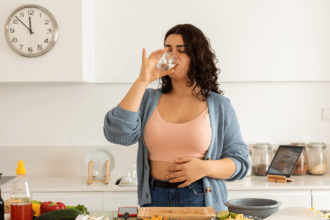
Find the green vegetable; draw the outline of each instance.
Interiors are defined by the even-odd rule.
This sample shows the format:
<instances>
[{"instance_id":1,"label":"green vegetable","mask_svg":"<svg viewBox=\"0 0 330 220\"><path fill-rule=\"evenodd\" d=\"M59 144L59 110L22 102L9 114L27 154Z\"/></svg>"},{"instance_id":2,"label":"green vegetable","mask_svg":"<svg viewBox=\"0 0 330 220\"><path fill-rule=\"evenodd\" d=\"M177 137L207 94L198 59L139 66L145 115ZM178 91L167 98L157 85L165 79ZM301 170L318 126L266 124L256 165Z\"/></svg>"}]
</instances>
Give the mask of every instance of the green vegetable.
<instances>
[{"instance_id":1,"label":"green vegetable","mask_svg":"<svg viewBox=\"0 0 330 220\"><path fill-rule=\"evenodd\" d=\"M51 211L47 213L41 215L34 220L74 220L76 219L78 215L82 215L83 213L78 210L70 209L61 209L59 210Z\"/></svg>"},{"instance_id":2,"label":"green vegetable","mask_svg":"<svg viewBox=\"0 0 330 220\"><path fill-rule=\"evenodd\" d=\"M42 202L35 200L34 199L32 203L34 204L38 204L41 205L42 203Z\"/></svg>"},{"instance_id":3,"label":"green vegetable","mask_svg":"<svg viewBox=\"0 0 330 220\"><path fill-rule=\"evenodd\" d=\"M66 206L66 209L72 209L81 211L83 214L89 214L89 213L86 207L83 205L78 204L77 206Z\"/></svg>"}]
</instances>

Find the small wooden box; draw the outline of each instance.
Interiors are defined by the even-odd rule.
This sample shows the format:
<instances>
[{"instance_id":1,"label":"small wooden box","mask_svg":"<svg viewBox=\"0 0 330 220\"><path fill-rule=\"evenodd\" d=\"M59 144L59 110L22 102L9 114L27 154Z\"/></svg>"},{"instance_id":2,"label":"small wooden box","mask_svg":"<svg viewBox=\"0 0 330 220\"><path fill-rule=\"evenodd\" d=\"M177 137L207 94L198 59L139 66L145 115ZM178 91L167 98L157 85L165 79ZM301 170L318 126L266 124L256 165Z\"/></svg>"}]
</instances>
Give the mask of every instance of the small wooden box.
<instances>
[{"instance_id":1,"label":"small wooden box","mask_svg":"<svg viewBox=\"0 0 330 220\"><path fill-rule=\"evenodd\" d=\"M213 207L142 207L141 209L140 207L137 217L140 218L149 218L149 219L154 216L156 217L161 216L166 217L170 219L183 220L210 220L216 216L215 212Z\"/></svg>"}]
</instances>

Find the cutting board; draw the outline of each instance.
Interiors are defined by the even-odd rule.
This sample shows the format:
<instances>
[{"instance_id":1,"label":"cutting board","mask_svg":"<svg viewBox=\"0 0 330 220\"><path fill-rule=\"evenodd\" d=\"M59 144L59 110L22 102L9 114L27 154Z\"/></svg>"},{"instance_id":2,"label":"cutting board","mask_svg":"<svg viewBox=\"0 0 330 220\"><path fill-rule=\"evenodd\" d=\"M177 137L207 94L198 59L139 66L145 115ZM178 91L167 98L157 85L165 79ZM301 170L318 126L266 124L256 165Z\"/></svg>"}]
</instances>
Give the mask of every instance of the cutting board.
<instances>
[{"instance_id":1,"label":"cutting board","mask_svg":"<svg viewBox=\"0 0 330 220\"><path fill-rule=\"evenodd\" d=\"M139 210L137 217L140 218L147 218L152 219L150 218L154 216L156 217L161 216L166 217L170 219L181 220L210 220L216 216L215 212L213 207L141 207Z\"/></svg>"}]
</instances>

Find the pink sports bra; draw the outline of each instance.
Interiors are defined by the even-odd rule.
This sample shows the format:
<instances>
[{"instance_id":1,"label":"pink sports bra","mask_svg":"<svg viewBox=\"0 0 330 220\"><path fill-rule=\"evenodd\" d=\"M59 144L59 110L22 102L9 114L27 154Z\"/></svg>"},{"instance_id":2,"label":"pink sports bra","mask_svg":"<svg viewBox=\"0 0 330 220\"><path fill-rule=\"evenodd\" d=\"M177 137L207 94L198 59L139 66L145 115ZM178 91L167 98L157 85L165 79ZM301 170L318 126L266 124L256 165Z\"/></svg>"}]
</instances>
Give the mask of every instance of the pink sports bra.
<instances>
[{"instance_id":1,"label":"pink sports bra","mask_svg":"<svg viewBox=\"0 0 330 220\"><path fill-rule=\"evenodd\" d=\"M189 122L177 124L168 122L162 119L158 110L158 106L156 106L145 127L144 134L144 141L147 147L149 154L149 159L159 161L176 163L174 160L183 157L193 157L201 159L204 159L206 153L211 143L212 131L209 119L208 108L204 110L201 114L196 117Z\"/></svg>"}]
</instances>

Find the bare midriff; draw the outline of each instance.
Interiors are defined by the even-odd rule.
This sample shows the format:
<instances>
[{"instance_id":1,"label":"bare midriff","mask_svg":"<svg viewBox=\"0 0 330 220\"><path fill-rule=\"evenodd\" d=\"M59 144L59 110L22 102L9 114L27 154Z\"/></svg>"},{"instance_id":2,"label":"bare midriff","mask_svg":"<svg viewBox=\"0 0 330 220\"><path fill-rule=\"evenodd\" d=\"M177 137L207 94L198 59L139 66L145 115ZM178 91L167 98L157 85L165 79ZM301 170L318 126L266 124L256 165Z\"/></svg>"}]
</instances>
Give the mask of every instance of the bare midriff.
<instances>
[{"instance_id":1,"label":"bare midriff","mask_svg":"<svg viewBox=\"0 0 330 220\"><path fill-rule=\"evenodd\" d=\"M167 180L165 177L170 174L174 172L175 171L167 171L167 168L177 165L176 163L167 162L159 161L149 160L150 172L151 177L155 179L163 180ZM175 172L177 172L176 170Z\"/></svg>"}]
</instances>

